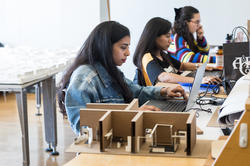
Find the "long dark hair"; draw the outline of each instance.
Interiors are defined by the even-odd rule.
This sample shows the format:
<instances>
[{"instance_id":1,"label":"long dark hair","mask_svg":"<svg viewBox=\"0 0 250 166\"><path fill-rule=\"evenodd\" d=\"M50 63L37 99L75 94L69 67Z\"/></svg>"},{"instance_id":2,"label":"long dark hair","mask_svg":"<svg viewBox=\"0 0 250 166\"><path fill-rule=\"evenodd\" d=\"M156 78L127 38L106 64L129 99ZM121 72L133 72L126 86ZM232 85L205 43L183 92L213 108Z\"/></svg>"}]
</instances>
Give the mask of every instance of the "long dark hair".
<instances>
[{"instance_id":1,"label":"long dark hair","mask_svg":"<svg viewBox=\"0 0 250 166\"><path fill-rule=\"evenodd\" d=\"M193 34L189 31L188 27L187 22L190 22L193 17L193 15L199 13L198 9L195 8L191 6L185 6L185 7L177 9L175 7L175 13L176 13L174 25L173 31L174 35L176 32L178 35L183 37L187 42L187 43L192 51L197 52L198 52L198 48L197 47L194 43L194 39L195 41Z\"/></svg>"},{"instance_id":2,"label":"long dark hair","mask_svg":"<svg viewBox=\"0 0 250 166\"><path fill-rule=\"evenodd\" d=\"M142 33L136 48L133 58L133 62L137 67L137 68L141 70L142 66L142 58L145 53L151 53L153 57L154 56L153 53L158 49L156 43L156 38L164 34L167 34L171 29L171 23L167 20L159 17L155 17L148 21Z\"/></svg>"},{"instance_id":3,"label":"long dark hair","mask_svg":"<svg viewBox=\"0 0 250 166\"><path fill-rule=\"evenodd\" d=\"M121 73L114 62L113 57L112 48L113 44L117 42L126 36L131 36L128 28L114 21L108 21L101 23L95 27L81 48L79 52L72 65L68 69L64 75L59 85L58 92L58 100L60 109L63 114L66 114L64 103L65 94L64 90L66 89L69 82L71 76L75 69L77 69L80 65L87 64L93 65L97 62L101 63L110 75L113 81L117 83L120 87L120 92L124 98L125 102L129 102L132 101L132 93L129 89Z\"/></svg>"}]
</instances>

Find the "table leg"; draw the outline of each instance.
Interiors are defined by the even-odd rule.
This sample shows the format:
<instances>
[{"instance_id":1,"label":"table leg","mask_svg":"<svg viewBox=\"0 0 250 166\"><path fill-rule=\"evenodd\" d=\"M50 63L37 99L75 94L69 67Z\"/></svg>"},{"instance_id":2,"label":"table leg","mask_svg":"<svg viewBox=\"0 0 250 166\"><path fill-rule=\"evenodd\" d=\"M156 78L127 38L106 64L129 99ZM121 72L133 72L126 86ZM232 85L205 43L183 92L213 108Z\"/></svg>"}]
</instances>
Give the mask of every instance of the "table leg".
<instances>
[{"instance_id":1,"label":"table leg","mask_svg":"<svg viewBox=\"0 0 250 166\"><path fill-rule=\"evenodd\" d=\"M36 103L37 113L36 114L37 116L41 116L43 114L40 113L41 101L41 91L40 82L35 85L35 89Z\"/></svg>"},{"instance_id":2,"label":"table leg","mask_svg":"<svg viewBox=\"0 0 250 166\"><path fill-rule=\"evenodd\" d=\"M16 98L18 109L19 116L21 128L22 136L22 140L23 158L23 166L29 166L30 162L29 153L29 143L28 126L28 121L27 104L27 97L26 90L22 88L20 92L16 92Z\"/></svg>"},{"instance_id":3,"label":"table leg","mask_svg":"<svg viewBox=\"0 0 250 166\"><path fill-rule=\"evenodd\" d=\"M5 103L7 100L7 98L6 91L3 91L4 101Z\"/></svg>"},{"instance_id":4,"label":"table leg","mask_svg":"<svg viewBox=\"0 0 250 166\"><path fill-rule=\"evenodd\" d=\"M56 92L55 81L55 77L50 77L42 82L43 101L44 109L44 116L45 134L46 142L47 142L49 147L48 147L47 151L52 151L51 146L52 144L53 150L52 155L58 155L60 154L56 151L57 141L57 130L56 103Z\"/></svg>"}]
</instances>

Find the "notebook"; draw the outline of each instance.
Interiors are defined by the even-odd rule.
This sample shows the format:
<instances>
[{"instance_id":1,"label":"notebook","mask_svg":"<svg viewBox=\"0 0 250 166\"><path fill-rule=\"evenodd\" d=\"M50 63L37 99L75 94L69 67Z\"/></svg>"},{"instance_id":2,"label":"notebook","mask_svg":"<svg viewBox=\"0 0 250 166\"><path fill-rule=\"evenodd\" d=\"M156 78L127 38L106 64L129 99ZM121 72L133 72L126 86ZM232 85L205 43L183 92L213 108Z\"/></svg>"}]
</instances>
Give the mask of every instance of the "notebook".
<instances>
[{"instance_id":1,"label":"notebook","mask_svg":"<svg viewBox=\"0 0 250 166\"><path fill-rule=\"evenodd\" d=\"M163 111L169 111L178 112L189 111L194 105L198 96L203 77L207 63L206 61L205 63L200 66L197 70L192 87L190 93L188 101L175 99L163 100L151 100L146 103L148 105L153 105L159 108Z\"/></svg>"}]
</instances>

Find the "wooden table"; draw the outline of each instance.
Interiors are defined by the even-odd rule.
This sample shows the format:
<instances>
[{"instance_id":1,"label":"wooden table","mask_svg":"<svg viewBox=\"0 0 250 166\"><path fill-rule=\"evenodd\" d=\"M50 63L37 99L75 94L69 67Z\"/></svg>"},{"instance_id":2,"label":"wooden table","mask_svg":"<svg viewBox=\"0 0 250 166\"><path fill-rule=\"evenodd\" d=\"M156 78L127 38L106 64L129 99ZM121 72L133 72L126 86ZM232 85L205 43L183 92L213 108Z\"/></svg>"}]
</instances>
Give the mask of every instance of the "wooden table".
<instances>
[{"instance_id":1,"label":"wooden table","mask_svg":"<svg viewBox=\"0 0 250 166\"><path fill-rule=\"evenodd\" d=\"M210 153L207 159L193 158L187 158L175 157L177 158L170 157L140 156L117 155L99 154L80 154L75 158L64 165L65 166L79 166L83 165L94 166L117 166L115 165L123 166L127 166L131 165L136 166L141 166L141 165L145 166L166 165L171 165L190 166L212 166L214 160L211 156L211 154ZM225 136L221 136L218 140L225 140L229 137Z\"/></svg>"},{"instance_id":2,"label":"wooden table","mask_svg":"<svg viewBox=\"0 0 250 166\"><path fill-rule=\"evenodd\" d=\"M99 154L90 154L82 153L64 165L67 166L80 166L84 165L93 166L117 166L115 165L123 166L127 166L131 165L136 166L148 166L163 165L167 165L174 166L172 165L181 166L211 166L214 160L210 157L212 156L208 156L208 158L191 158L185 157L187 158L177 157L167 157L145 156L125 155L121 155ZM163 83L159 83L155 86L169 86L174 87L178 84ZM206 123L210 118L205 120L203 119L206 117L203 117L200 120ZM215 128L214 131L220 130L221 129ZM203 116L204 113L200 113L202 117ZM219 94L222 95L224 98L224 94ZM211 137L212 138L207 138L209 139L213 138ZM217 135L219 134L214 134Z\"/></svg>"},{"instance_id":3,"label":"wooden table","mask_svg":"<svg viewBox=\"0 0 250 166\"><path fill-rule=\"evenodd\" d=\"M206 161L210 158L199 158L177 157L167 157L145 156L127 155L123 155L99 154L89 154L83 153L81 154L64 165L67 166L79 166L83 165L92 166L117 166L115 165L123 166L127 166L131 165L136 166L153 166L157 165L184 166L206 166L211 166L214 160L211 159L211 156L209 161ZM208 138L208 133L203 133L205 134L201 136L206 138L209 139L215 139L213 140L219 139L214 136L219 134L215 132L217 132L221 129L217 128L213 128L215 129L210 129L210 133L215 133L209 137ZM200 112L201 116L199 120L204 122L206 124L201 127L207 129L206 125L208 120L210 119L210 117L206 119L205 119L204 115L208 114L206 115L212 116L209 114Z\"/></svg>"},{"instance_id":4,"label":"wooden table","mask_svg":"<svg viewBox=\"0 0 250 166\"><path fill-rule=\"evenodd\" d=\"M94 154L80 154L80 155L64 165L65 166L80 166L84 165L91 166L130 166L153 166L160 165L158 166L165 165L169 165L175 166L173 165L180 166L202 166L206 163L206 159L193 158L182 158L162 157L142 156L138 156L118 155L114 155Z\"/></svg>"},{"instance_id":5,"label":"wooden table","mask_svg":"<svg viewBox=\"0 0 250 166\"><path fill-rule=\"evenodd\" d=\"M212 166L213 162L214 164L215 159L213 159L211 154L209 154L208 158L205 163L204 166ZM220 136L218 140L227 140L228 138L228 136ZM217 147L213 147L211 148L215 148Z\"/></svg>"}]
</instances>

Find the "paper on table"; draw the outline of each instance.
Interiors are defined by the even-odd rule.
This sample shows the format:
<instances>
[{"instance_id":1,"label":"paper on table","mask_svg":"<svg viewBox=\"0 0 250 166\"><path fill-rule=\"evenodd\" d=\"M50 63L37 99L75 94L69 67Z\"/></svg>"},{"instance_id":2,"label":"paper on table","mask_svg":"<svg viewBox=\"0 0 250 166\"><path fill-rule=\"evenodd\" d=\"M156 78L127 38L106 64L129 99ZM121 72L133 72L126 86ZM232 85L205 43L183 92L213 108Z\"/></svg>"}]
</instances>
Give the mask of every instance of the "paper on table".
<instances>
[{"instance_id":1,"label":"paper on table","mask_svg":"<svg viewBox=\"0 0 250 166\"><path fill-rule=\"evenodd\" d=\"M249 85L250 81L246 78L248 78L248 76L243 76L237 81L234 87L226 99L221 107L218 119L219 123L221 123L225 124L226 122L226 120L225 120L228 116L232 116L237 113L239 113L245 110L245 104L246 100L248 97L249 89Z\"/></svg>"}]
</instances>

